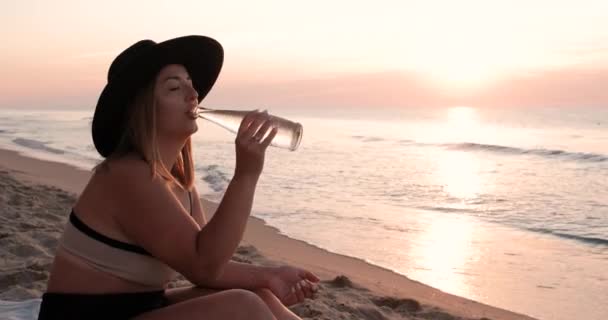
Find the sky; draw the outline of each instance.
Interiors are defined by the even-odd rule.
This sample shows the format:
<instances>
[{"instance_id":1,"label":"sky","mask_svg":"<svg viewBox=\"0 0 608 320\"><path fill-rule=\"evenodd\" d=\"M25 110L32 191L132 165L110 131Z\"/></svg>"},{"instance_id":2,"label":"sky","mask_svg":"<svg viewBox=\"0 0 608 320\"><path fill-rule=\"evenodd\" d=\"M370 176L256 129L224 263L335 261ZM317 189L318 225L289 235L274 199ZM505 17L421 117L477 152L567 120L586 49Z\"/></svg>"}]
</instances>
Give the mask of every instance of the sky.
<instances>
[{"instance_id":1,"label":"sky","mask_svg":"<svg viewBox=\"0 0 608 320\"><path fill-rule=\"evenodd\" d=\"M346 108L447 106L464 105L477 107L592 106L608 106L608 1L513 0L401 1L375 0L290 1L270 0L246 1L68 1L0 0L4 2L0 16L0 38L3 42L0 51L0 108L74 108L93 109L106 80L108 66L121 51L140 39L151 39L158 42L185 35L200 34L212 37L222 43L225 51L225 61L220 78L204 102L208 106L227 108L233 106L304 108L342 107Z\"/></svg>"}]
</instances>

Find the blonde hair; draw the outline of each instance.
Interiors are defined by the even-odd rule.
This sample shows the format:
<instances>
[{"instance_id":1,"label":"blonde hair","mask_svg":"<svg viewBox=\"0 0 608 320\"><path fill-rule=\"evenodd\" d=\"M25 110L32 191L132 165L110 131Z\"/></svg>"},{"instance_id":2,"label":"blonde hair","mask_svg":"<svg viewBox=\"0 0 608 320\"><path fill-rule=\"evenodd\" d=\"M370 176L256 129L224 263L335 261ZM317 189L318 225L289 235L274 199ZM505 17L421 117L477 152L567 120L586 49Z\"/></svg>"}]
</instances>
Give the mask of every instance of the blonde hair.
<instances>
[{"instance_id":1,"label":"blonde hair","mask_svg":"<svg viewBox=\"0 0 608 320\"><path fill-rule=\"evenodd\" d=\"M194 165L193 160L191 139L189 136L182 148L175 163L171 169L166 168L161 159L160 153L157 142L157 128L156 101L154 95L154 87L155 81L151 81L148 85L139 90L132 102L127 108L126 123L120 139L114 151L105 159L93 168L93 172L101 168L107 169L109 163L113 160L124 156L130 153L134 153L140 156L144 161L150 165L151 173L153 178L160 177L172 183L175 183L185 190L191 190L194 183Z\"/></svg>"}]
</instances>

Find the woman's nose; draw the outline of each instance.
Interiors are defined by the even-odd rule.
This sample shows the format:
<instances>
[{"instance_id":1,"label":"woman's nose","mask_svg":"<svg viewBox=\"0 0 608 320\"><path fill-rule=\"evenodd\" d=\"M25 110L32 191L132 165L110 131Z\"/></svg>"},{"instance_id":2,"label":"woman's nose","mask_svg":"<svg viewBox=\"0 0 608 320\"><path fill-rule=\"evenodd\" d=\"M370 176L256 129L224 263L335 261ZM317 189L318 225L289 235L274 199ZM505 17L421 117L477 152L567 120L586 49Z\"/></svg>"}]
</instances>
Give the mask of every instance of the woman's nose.
<instances>
[{"instance_id":1,"label":"woman's nose","mask_svg":"<svg viewBox=\"0 0 608 320\"><path fill-rule=\"evenodd\" d=\"M198 100L198 93L196 89L194 87L190 86L190 90L191 90L189 97L189 99L194 100Z\"/></svg>"}]
</instances>

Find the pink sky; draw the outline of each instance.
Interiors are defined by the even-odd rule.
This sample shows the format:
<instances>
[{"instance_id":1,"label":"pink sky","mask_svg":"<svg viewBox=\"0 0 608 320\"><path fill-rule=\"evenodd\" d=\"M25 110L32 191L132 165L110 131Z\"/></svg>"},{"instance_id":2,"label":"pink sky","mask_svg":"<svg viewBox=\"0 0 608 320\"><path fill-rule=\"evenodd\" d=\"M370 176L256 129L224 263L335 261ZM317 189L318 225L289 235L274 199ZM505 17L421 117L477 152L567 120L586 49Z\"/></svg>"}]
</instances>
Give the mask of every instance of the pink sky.
<instances>
[{"instance_id":1,"label":"pink sky","mask_svg":"<svg viewBox=\"0 0 608 320\"><path fill-rule=\"evenodd\" d=\"M216 38L225 46L226 58L221 77L204 103L216 106L316 107L327 106L354 107L385 106L389 107L469 105L474 106L608 106L608 15L608 1L519 1L376 1L372 2L336 1L309 1L297 3L277 0L252 2L160 1L111 1L94 5L80 1L27 1L15 3L0 14L1 35L4 43L0 55L0 107L93 108L105 81L108 66L119 52L137 40L148 38L158 41L189 34L203 34Z\"/></svg>"}]
</instances>

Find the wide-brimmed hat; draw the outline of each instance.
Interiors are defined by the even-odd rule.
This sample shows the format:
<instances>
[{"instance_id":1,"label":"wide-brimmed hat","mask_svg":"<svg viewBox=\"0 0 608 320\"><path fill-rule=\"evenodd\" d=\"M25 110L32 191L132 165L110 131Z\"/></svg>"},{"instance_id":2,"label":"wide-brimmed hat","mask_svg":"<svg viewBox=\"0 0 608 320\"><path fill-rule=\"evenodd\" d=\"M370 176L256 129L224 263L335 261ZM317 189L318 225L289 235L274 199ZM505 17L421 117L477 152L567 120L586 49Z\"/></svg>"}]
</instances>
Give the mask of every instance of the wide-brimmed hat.
<instances>
[{"instance_id":1,"label":"wide-brimmed hat","mask_svg":"<svg viewBox=\"0 0 608 320\"><path fill-rule=\"evenodd\" d=\"M199 104L212 88L220 72L223 62L223 48L216 40L203 36L185 36L158 43L151 40L140 40L125 50L116 57L109 68L107 83L98 99L92 123L92 136L95 147L101 156L107 157L115 150L125 129L127 111L138 90L150 82L165 65L172 64L181 64L186 68L198 94Z\"/></svg>"}]
</instances>

